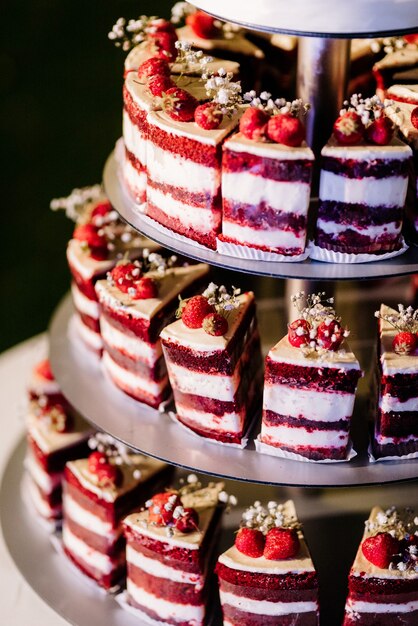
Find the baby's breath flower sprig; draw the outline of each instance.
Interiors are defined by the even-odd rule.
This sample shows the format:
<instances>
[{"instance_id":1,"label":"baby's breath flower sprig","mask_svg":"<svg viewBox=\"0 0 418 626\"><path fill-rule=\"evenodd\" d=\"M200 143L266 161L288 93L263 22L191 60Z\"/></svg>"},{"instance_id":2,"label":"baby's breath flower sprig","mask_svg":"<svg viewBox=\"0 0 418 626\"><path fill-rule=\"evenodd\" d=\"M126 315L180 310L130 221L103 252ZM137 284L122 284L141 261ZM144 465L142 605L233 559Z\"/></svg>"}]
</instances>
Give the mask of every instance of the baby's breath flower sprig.
<instances>
[{"instance_id":1,"label":"baby's breath flower sprig","mask_svg":"<svg viewBox=\"0 0 418 626\"><path fill-rule=\"evenodd\" d=\"M316 294L310 294L306 295L304 291L300 291L291 297L291 301L299 313L301 318L306 320L311 323L325 321L323 320L330 317L340 322L340 318L337 317L333 306L334 302L334 298L326 298L325 292L319 292Z\"/></svg>"},{"instance_id":2,"label":"baby's breath flower sprig","mask_svg":"<svg viewBox=\"0 0 418 626\"><path fill-rule=\"evenodd\" d=\"M260 502L256 501L253 505L246 509L242 516L240 527L260 530L263 534L267 534L268 531L273 528L289 528L297 530L301 529L302 525L295 517L287 515L285 509L284 505L273 501L268 502L267 506L262 506Z\"/></svg>"},{"instance_id":3,"label":"baby's breath flower sprig","mask_svg":"<svg viewBox=\"0 0 418 626\"><path fill-rule=\"evenodd\" d=\"M287 101L283 98L279 98L273 99L271 93L264 91L257 96L256 90L252 90L245 93L243 97L244 101L249 103L251 107L260 109L271 115L275 115L280 113L285 114L291 113L290 114L296 117L306 114L310 108L310 104L302 102L302 99L296 99L292 101Z\"/></svg>"},{"instance_id":4,"label":"baby's breath flower sprig","mask_svg":"<svg viewBox=\"0 0 418 626\"><path fill-rule=\"evenodd\" d=\"M214 306L217 313L224 314L238 307L239 306L239 302L237 298L241 293L241 289L233 286L230 294L224 285L219 286L212 282L211 282L203 293L202 295L207 298L210 305Z\"/></svg>"},{"instance_id":5,"label":"baby's breath flower sprig","mask_svg":"<svg viewBox=\"0 0 418 626\"><path fill-rule=\"evenodd\" d=\"M370 48L373 53L377 54L383 50L387 54L395 52L399 50L408 49L417 49L418 45L415 43L406 41L405 37L386 37L372 40L370 44Z\"/></svg>"},{"instance_id":6,"label":"baby's breath flower sprig","mask_svg":"<svg viewBox=\"0 0 418 626\"><path fill-rule=\"evenodd\" d=\"M178 259L176 255L172 255L169 257L165 257L155 252L151 252L147 249L143 249L143 261L142 266L144 272L154 271L163 276L167 270L175 266Z\"/></svg>"},{"instance_id":7,"label":"baby's breath flower sprig","mask_svg":"<svg viewBox=\"0 0 418 626\"><path fill-rule=\"evenodd\" d=\"M385 109L394 105L393 100L388 100L383 103L377 95L367 98L363 98L361 94L353 94L350 99L343 102L343 107L340 111L340 116L348 112L356 112L360 117L362 122L366 127L375 120L381 118L384 114Z\"/></svg>"},{"instance_id":8,"label":"baby's breath flower sprig","mask_svg":"<svg viewBox=\"0 0 418 626\"><path fill-rule=\"evenodd\" d=\"M406 308L403 304L398 304L398 312L394 314L381 314L379 310L374 313L376 318L381 319L387 322L400 332L410 332L414 334L418 332L418 309L415 310L410 306Z\"/></svg>"},{"instance_id":9,"label":"baby's breath flower sprig","mask_svg":"<svg viewBox=\"0 0 418 626\"><path fill-rule=\"evenodd\" d=\"M225 115L231 116L239 110L239 106L243 104L241 83L238 81L233 81L234 75L232 72L228 72L223 68L219 68L216 73L207 71L202 74L202 78L205 82L206 94L218 107L221 113Z\"/></svg>"},{"instance_id":10,"label":"baby's breath flower sprig","mask_svg":"<svg viewBox=\"0 0 418 626\"><path fill-rule=\"evenodd\" d=\"M50 206L51 210L55 211L60 210L64 210L68 218L77 223L83 216L87 204L104 198L104 192L103 187L99 184L73 189L71 193L66 197L52 199Z\"/></svg>"},{"instance_id":11,"label":"baby's breath flower sprig","mask_svg":"<svg viewBox=\"0 0 418 626\"><path fill-rule=\"evenodd\" d=\"M197 10L194 6L187 2L176 2L173 6L171 10L171 22L176 25L180 24L185 21L188 16L193 14Z\"/></svg>"},{"instance_id":12,"label":"baby's breath flower sprig","mask_svg":"<svg viewBox=\"0 0 418 626\"><path fill-rule=\"evenodd\" d=\"M117 20L108 34L108 38L113 41L115 46L122 48L123 51L127 51L146 40L150 27L150 23L158 19L156 16L149 16L141 15L139 18L127 20L122 17Z\"/></svg>"},{"instance_id":13,"label":"baby's breath flower sprig","mask_svg":"<svg viewBox=\"0 0 418 626\"><path fill-rule=\"evenodd\" d=\"M120 465L124 464L131 465L133 462L133 453L126 445L107 434L107 433L98 432L89 438L88 443L89 448L94 451L95 450L104 454L109 458L113 458L116 465Z\"/></svg>"},{"instance_id":14,"label":"baby's breath flower sprig","mask_svg":"<svg viewBox=\"0 0 418 626\"><path fill-rule=\"evenodd\" d=\"M195 72L201 75L206 74L208 64L213 61L213 57L205 55L202 50L193 50L191 42L189 42L179 40L175 42L175 47L177 51L177 56L175 60L176 65L180 66L180 76L187 72Z\"/></svg>"}]
</instances>

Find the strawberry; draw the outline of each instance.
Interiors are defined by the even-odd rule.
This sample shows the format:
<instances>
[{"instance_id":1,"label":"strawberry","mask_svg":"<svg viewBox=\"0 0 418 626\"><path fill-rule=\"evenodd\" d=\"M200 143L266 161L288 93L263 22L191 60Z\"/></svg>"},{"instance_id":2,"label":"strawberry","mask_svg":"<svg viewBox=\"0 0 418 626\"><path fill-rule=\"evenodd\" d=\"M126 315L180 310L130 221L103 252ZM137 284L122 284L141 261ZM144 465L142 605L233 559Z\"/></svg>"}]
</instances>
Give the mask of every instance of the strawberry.
<instances>
[{"instance_id":1,"label":"strawberry","mask_svg":"<svg viewBox=\"0 0 418 626\"><path fill-rule=\"evenodd\" d=\"M78 240L84 243L92 250L107 249L107 243L105 237L99 233L99 229L91 224L85 224L76 226L73 234L73 238Z\"/></svg>"},{"instance_id":2,"label":"strawberry","mask_svg":"<svg viewBox=\"0 0 418 626\"><path fill-rule=\"evenodd\" d=\"M253 558L262 557L265 546L265 538L262 532L258 529L242 528L238 531L235 540L235 546L240 553Z\"/></svg>"},{"instance_id":3,"label":"strawberry","mask_svg":"<svg viewBox=\"0 0 418 626\"><path fill-rule=\"evenodd\" d=\"M96 474L100 466L107 463L107 456L103 453L98 451L94 451L89 455L88 460L88 469L90 473Z\"/></svg>"},{"instance_id":4,"label":"strawberry","mask_svg":"<svg viewBox=\"0 0 418 626\"><path fill-rule=\"evenodd\" d=\"M385 145L389 144L393 136L394 132L394 127L391 121L386 115L375 120L367 127L366 132L366 136L367 140L374 144L379 145Z\"/></svg>"},{"instance_id":5,"label":"strawberry","mask_svg":"<svg viewBox=\"0 0 418 626\"><path fill-rule=\"evenodd\" d=\"M65 433L71 431L73 426L73 418L65 412L64 407L60 404L55 404L53 405L48 405L41 408L40 417L48 422L47 423L50 430L60 433Z\"/></svg>"},{"instance_id":6,"label":"strawberry","mask_svg":"<svg viewBox=\"0 0 418 626\"><path fill-rule=\"evenodd\" d=\"M192 14L186 17L186 24L191 28L195 35L203 39L211 39L219 36L220 30L216 24L214 18L206 13L198 10Z\"/></svg>"},{"instance_id":7,"label":"strawberry","mask_svg":"<svg viewBox=\"0 0 418 626\"><path fill-rule=\"evenodd\" d=\"M306 131L304 126L298 118L288 113L280 113L270 118L267 125L267 136L271 141L292 147L299 147L302 143L306 135Z\"/></svg>"},{"instance_id":8,"label":"strawberry","mask_svg":"<svg viewBox=\"0 0 418 626\"><path fill-rule=\"evenodd\" d=\"M162 18L158 18L149 22L148 31L150 33L170 33L173 37L177 38L175 27L172 22L169 21Z\"/></svg>"},{"instance_id":9,"label":"strawberry","mask_svg":"<svg viewBox=\"0 0 418 626\"><path fill-rule=\"evenodd\" d=\"M197 107L194 113L194 119L198 126L206 130L212 130L218 128L222 122L223 118L223 114L218 110L215 103L208 102L197 106Z\"/></svg>"},{"instance_id":10,"label":"strawberry","mask_svg":"<svg viewBox=\"0 0 418 626\"><path fill-rule=\"evenodd\" d=\"M138 78L141 80L145 80L150 77L158 75L161 76L170 76L170 68L167 61L163 59L153 57L140 64L138 68Z\"/></svg>"},{"instance_id":11,"label":"strawberry","mask_svg":"<svg viewBox=\"0 0 418 626\"><path fill-rule=\"evenodd\" d=\"M239 130L245 137L252 140L259 141L264 139L268 121L269 121L269 116L265 111L253 107L249 107L242 116L240 120Z\"/></svg>"},{"instance_id":12,"label":"strawberry","mask_svg":"<svg viewBox=\"0 0 418 626\"><path fill-rule=\"evenodd\" d=\"M172 522L174 509L178 506L181 506L181 501L177 494L172 492L165 492L154 495L151 499L151 504L148 510L149 514L148 520L150 523L154 523L158 525L166 525Z\"/></svg>"},{"instance_id":13,"label":"strawberry","mask_svg":"<svg viewBox=\"0 0 418 626\"><path fill-rule=\"evenodd\" d=\"M198 103L197 99L185 90L176 87L172 87L165 92L162 101L162 108L171 118L177 121L184 122L192 121L194 118L194 113L199 103Z\"/></svg>"},{"instance_id":14,"label":"strawberry","mask_svg":"<svg viewBox=\"0 0 418 626\"><path fill-rule=\"evenodd\" d=\"M365 128L359 115L353 111L348 111L340 116L335 122L333 128L334 136L338 143L342 145L352 145L360 143L362 140L365 132Z\"/></svg>"},{"instance_id":15,"label":"strawberry","mask_svg":"<svg viewBox=\"0 0 418 626\"><path fill-rule=\"evenodd\" d=\"M129 262L127 263L122 263L115 266L110 273L111 277L114 281L115 285L120 291L124 293L128 293L128 289L135 288L135 281L138 281L141 277L141 270L135 263Z\"/></svg>"},{"instance_id":16,"label":"strawberry","mask_svg":"<svg viewBox=\"0 0 418 626\"><path fill-rule=\"evenodd\" d=\"M158 32L148 34L148 39L150 51L153 56L170 62L175 60L177 56L177 51L175 44L177 40L177 36L167 32L162 31Z\"/></svg>"},{"instance_id":17,"label":"strawberry","mask_svg":"<svg viewBox=\"0 0 418 626\"><path fill-rule=\"evenodd\" d=\"M115 465L111 464L107 462L108 463L99 464L97 468L97 472L98 479L100 484L104 486L115 486L120 484L122 477L120 469Z\"/></svg>"},{"instance_id":18,"label":"strawberry","mask_svg":"<svg viewBox=\"0 0 418 626\"><path fill-rule=\"evenodd\" d=\"M198 530L199 518L197 511L193 508L185 508L182 516L178 518L175 524L175 528L180 532L185 533L190 533Z\"/></svg>"},{"instance_id":19,"label":"strawberry","mask_svg":"<svg viewBox=\"0 0 418 626\"><path fill-rule=\"evenodd\" d=\"M411 122L414 127L414 128L418 129L418 107L416 107L412 110L411 115Z\"/></svg>"},{"instance_id":20,"label":"strawberry","mask_svg":"<svg viewBox=\"0 0 418 626\"><path fill-rule=\"evenodd\" d=\"M202 323L203 329L207 334L214 336L221 336L226 334L228 330L228 322L226 318L222 315L217 313L210 313L205 316Z\"/></svg>"},{"instance_id":21,"label":"strawberry","mask_svg":"<svg viewBox=\"0 0 418 626\"><path fill-rule=\"evenodd\" d=\"M297 319L288 325L288 339L290 344L295 347L299 347L304 346L308 344L310 339L310 335L309 334L311 327L308 321L303 319Z\"/></svg>"},{"instance_id":22,"label":"strawberry","mask_svg":"<svg viewBox=\"0 0 418 626\"><path fill-rule=\"evenodd\" d=\"M136 294L132 296L135 299L145 299L156 298L158 295L158 288L157 284L155 280L149 277L143 276L135 285Z\"/></svg>"},{"instance_id":23,"label":"strawberry","mask_svg":"<svg viewBox=\"0 0 418 626\"><path fill-rule=\"evenodd\" d=\"M187 301L182 310L181 317L183 322L187 327L195 329L202 327L204 318L208 315L215 312L213 307L203 295L199 295L191 298Z\"/></svg>"},{"instance_id":24,"label":"strawberry","mask_svg":"<svg viewBox=\"0 0 418 626\"><path fill-rule=\"evenodd\" d=\"M162 75L156 75L152 76L148 79L147 86L153 96L161 97L168 89L175 87L175 83L171 80L170 76Z\"/></svg>"},{"instance_id":25,"label":"strawberry","mask_svg":"<svg viewBox=\"0 0 418 626\"><path fill-rule=\"evenodd\" d=\"M266 559L271 560L276 560L292 558L296 556L300 547L300 541L296 530L289 528L273 528L267 532L265 546L263 554Z\"/></svg>"},{"instance_id":26,"label":"strawberry","mask_svg":"<svg viewBox=\"0 0 418 626\"><path fill-rule=\"evenodd\" d=\"M107 215L113 210L113 208L109 201L105 201L96 205L91 214L91 218L94 223L94 218L99 217L103 217Z\"/></svg>"},{"instance_id":27,"label":"strawberry","mask_svg":"<svg viewBox=\"0 0 418 626\"><path fill-rule=\"evenodd\" d=\"M402 331L397 334L393 340L392 345L394 351L398 354L409 354L413 352L417 347L418 339L417 335L411 332Z\"/></svg>"},{"instance_id":28,"label":"strawberry","mask_svg":"<svg viewBox=\"0 0 418 626\"><path fill-rule=\"evenodd\" d=\"M50 381L54 380L54 376L52 372L49 359L45 359L41 361L35 366L35 373L42 378L46 380L50 380Z\"/></svg>"},{"instance_id":29,"label":"strawberry","mask_svg":"<svg viewBox=\"0 0 418 626\"><path fill-rule=\"evenodd\" d=\"M416 44L418 45L418 33L414 33L412 34L408 34L403 36L404 39L407 43Z\"/></svg>"},{"instance_id":30,"label":"strawberry","mask_svg":"<svg viewBox=\"0 0 418 626\"><path fill-rule=\"evenodd\" d=\"M325 321L320 324L317 329L317 341L320 347L325 349L334 351L339 348L344 339L344 330L341 325L337 320L330 320L329 323L325 322Z\"/></svg>"},{"instance_id":31,"label":"strawberry","mask_svg":"<svg viewBox=\"0 0 418 626\"><path fill-rule=\"evenodd\" d=\"M381 532L364 540L361 546L362 553L369 562L378 567L384 569L388 568L393 557L399 552L400 546L399 541L386 532Z\"/></svg>"}]
</instances>

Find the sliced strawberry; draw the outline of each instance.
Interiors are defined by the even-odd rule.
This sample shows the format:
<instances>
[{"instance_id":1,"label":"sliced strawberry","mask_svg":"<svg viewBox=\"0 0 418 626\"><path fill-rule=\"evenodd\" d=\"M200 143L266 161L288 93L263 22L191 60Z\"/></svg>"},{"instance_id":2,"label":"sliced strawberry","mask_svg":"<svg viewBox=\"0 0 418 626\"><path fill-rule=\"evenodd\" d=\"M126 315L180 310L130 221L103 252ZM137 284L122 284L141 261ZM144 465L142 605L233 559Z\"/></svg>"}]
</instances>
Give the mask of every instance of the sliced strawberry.
<instances>
[{"instance_id":1,"label":"sliced strawberry","mask_svg":"<svg viewBox=\"0 0 418 626\"><path fill-rule=\"evenodd\" d=\"M263 556L265 545L265 537L261 531L257 529L241 528L238 532L235 539L235 546L239 552L253 558L257 558Z\"/></svg>"},{"instance_id":2,"label":"sliced strawberry","mask_svg":"<svg viewBox=\"0 0 418 626\"><path fill-rule=\"evenodd\" d=\"M246 138L257 141L265 139L265 135L267 127L267 124L270 118L268 114L264 111L253 107L249 107L242 116L240 120L239 130Z\"/></svg>"},{"instance_id":3,"label":"sliced strawberry","mask_svg":"<svg viewBox=\"0 0 418 626\"><path fill-rule=\"evenodd\" d=\"M414 127L414 128L418 129L418 107L416 107L412 110L411 115L411 122Z\"/></svg>"},{"instance_id":4,"label":"sliced strawberry","mask_svg":"<svg viewBox=\"0 0 418 626\"><path fill-rule=\"evenodd\" d=\"M292 558L298 554L300 547L300 541L296 530L288 528L271 528L266 535L266 541L264 551L264 557L269 560L278 560Z\"/></svg>"},{"instance_id":5,"label":"sliced strawberry","mask_svg":"<svg viewBox=\"0 0 418 626\"><path fill-rule=\"evenodd\" d=\"M132 296L134 300L141 299L145 299L156 298L158 295L158 287L157 282L153 279L149 277L143 276L135 284L135 294Z\"/></svg>"},{"instance_id":6,"label":"sliced strawberry","mask_svg":"<svg viewBox=\"0 0 418 626\"><path fill-rule=\"evenodd\" d=\"M400 544L398 540L386 532L382 532L364 540L361 546L362 553L370 563L382 569L387 569L389 566L392 559L400 550Z\"/></svg>"},{"instance_id":7,"label":"sliced strawberry","mask_svg":"<svg viewBox=\"0 0 418 626\"><path fill-rule=\"evenodd\" d=\"M135 284L141 277L141 270L135 263L129 262L127 263L122 263L117 265L111 270L110 274L116 286L120 291L127 294L129 289L135 288Z\"/></svg>"},{"instance_id":8,"label":"sliced strawberry","mask_svg":"<svg viewBox=\"0 0 418 626\"><path fill-rule=\"evenodd\" d=\"M197 512L194 508L185 508L183 515L176 520L175 527L179 532L187 534L198 530L199 524L199 516Z\"/></svg>"},{"instance_id":9,"label":"sliced strawberry","mask_svg":"<svg viewBox=\"0 0 418 626\"><path fill-rule=\"evenodd\" d=\"M153 96L160 97L168 90L176 86L170 77L171 76L162 75L154 75L156 76L151 76L147 82L147 86L149 90Z\"/></svg>"},{"instance_id":10,"label":"sliced strawberry","mask_svg":"<svg viewBox=\"0 0 418 626\"><path fill-rule=\"evenodd\" d=\"M365 129L360 117L355 111L348 111L339 117L334 124L333 128L334 136L339 144L344 145L352 145L360 143L364 137Z\"/></svg>"},{"instance_id":11,"label":"sliced strawberry","mask_svg":"<svg viewBox=\"0 0 418 626\"><path fill-rule=\"evenodd\" d=\"M417 335L411 332L401 331L394 338L392 344L393 350L398 354L410 354L416 349L418 341Z\"/></svg>"},{"instance_id":12,"label":"sliced strawberry","mask_svg":"<svg viewBox=\"0 0 418 626\"><path fill-rule=\"evenodd\" d=\"M219 111L215 103L208 102L197 106L197 107L194 113L194 119L197 124L202 128L206 130L212 130L218 128L222 122L223 118L223 114Z\"/></svg>"},{"instance_id":13,"label":"sliced strawberry","mask_svg":"<svg viewBox=\"0 0 418 626\"><path fill-rule=\"evenodd\" d=\"M220 28L217 26L214 18L206 13L199 10L186 17L186 23L192 30L197 36L203 39L211 39L215 38L220 35Z\"/></svg>"},{"instance_id":14,"label":"sliced strawberry","mask_svg":"<svg viewBox=\"0 0 418 626\"><path fill-rule=\"evenodd\" d=\"M164 95L162 101L162 107L166 114L173 119L177 121L184 122L192 121L194 118L194 113L199 103L197 99L191 94L185 90L175 87L174 87L167 90Z\"/></svg>"},{"instance_id":15,"label":"sliced strawberry","mask_svg":"<svg viewBox=\"0 0 418 626\"><path fill-rule=\"evenodd\" d=\"M49 359L44 359L36 364L35 368L35 373L42 378L50 381L54 380L54 376L52 372L50 363Z\"/></svg>"},{"instance_id":16,"label":"sliced strawberry","mask_svg":"<svg viewBox=\"0 0 418 626\"><path fill-rule=\"evenodd\" d=\"M170 76L170 67L167 61L163 59L153 57L141 63L138 69L138 79L145 80L152 76Z\"/></svg>"},{"instance_id":17,"label":"sliced strawberry","mask_svg":"<svg viewBox=\"0 0 418 626\"><path fill-rule=\"evenodd\" d=\"M151 504L148 510L149 514L148 521L158 525L166 525L172 522L174 509L178 506L181 506L181 501L177 494L173 492L165 492L154 495L151 499Z\"/></svg>"},{"instance_id":18,"label":"sliced strawberry","mask_svg":"<svg viewBox=\"0 0 418 626\"><path fill-rule=\"evenodd\" d=\"M367 140L374 144L379 145L386 145L390 143L392 139L394 132L394 127L391 121L386 115L375 120L367 127L366 132L366 136Z\"/></svg>"},{"instance_id":19,"label":"sliced strawberry","mask_svg":"<svg viewBox=\"0 0 418 626\"><path fill-rule=\"evenodd\" d=\"M203 321L207 315L215 313L214 307L210 305L207 299L202 294L191 298L187 301L182 310L182 321L187 327L195 329L202 327Z\"/></svg>"},{"instance_id":20,"label":"sliced strawberry","mask_svg":"<svg viewBox=\"0 0 418 626\"><path fill-rule=\"evenodd\" d=\"M305 127L299 119L289 113L280 113L270 118L267 125L267 136L271 141L291 147L299 147L305 139L306 133Z\"/></svg>"},{"instance_id":21,"label":"sliced strawberry","mask_svg":"<svg viewBox=\"0 0 418 626\"><path fill-rule=\"evenodd\" d=\"M214 336L222 336L226 334L228 330L228 322L226 318L222 315L217 313L210 313L205 316L202 323L203 329L207 334Z\"/></svg>"},{"instance_id":22,"label":"sliced strawberry","mask_svg":"<svg viewBox=\"0 0 418 626\"><path fill-rule=\"evenodd\" d=\"M336 320L329 320L329 322L325 321L320 324L317 329L317 336L316 338L319 346L325 349L334 351L338 349L344 340L344 330L340 323Z\"/></svg>"},{"instance_id":23,"label":"sliced strawberry","mask_svg":"<svg viewBox=\"0 0 418 626\"><path fill-rule=\"evenodd\" d=\"M88 471L94 474L97 473L98 467L105 464L108 462L105 454L98 451L94 451L89 455L88 460Z\"/></svg>"},{"instance_id":24,"label":"sliced strawberry","mask_svg":"<svg viewBox=\"0 0 418 626\"><path fill-rule=\"evenodd\" d=\"M304 346L308 344L310 340L310 334L311 327L308 321L303 319L297 319L288 325L288 339L290 344L295 347L299 347Z\"/></svg>"}]
</instances>

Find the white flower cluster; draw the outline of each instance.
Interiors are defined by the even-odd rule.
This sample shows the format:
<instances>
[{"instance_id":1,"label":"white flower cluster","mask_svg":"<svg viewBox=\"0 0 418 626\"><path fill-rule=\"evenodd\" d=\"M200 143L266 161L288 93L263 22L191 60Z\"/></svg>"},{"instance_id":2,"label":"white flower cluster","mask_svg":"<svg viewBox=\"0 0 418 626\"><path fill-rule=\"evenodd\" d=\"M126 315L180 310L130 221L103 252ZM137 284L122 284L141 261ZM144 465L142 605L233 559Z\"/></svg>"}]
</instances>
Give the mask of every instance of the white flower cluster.
<instances>
[{"instance_id":1,"label":"white flower cluster","mask_svg":"<svg viewBox=\"0 0 418 626\"><path fill-rule=\"evenodd\" d=\"M179 40L174 43L178 54L176 58L175 63L179 65L182 73L189 72L195 72L203 74L207 71L207 65L213 61L213 57L205 55L202 50L193 50L191 43Z\"/></svg>"},{"instance_id":2,"label":"white flower cluster","mask_svg":"<svg viewBox=\"0 0 418 626\"><path fill-rule=\"evenodd\" d=\"M218 495L218 500L220 503L225 504L229 506L236 506L238 501L235 495L231 494L228 494L226 491L222 490Z\"/></svg>"},{"instance_id":3,"label":"white flower cluster","mask_svg":"<svg viewBox=\"0 0 418 626\"><path fill-rule=\"evenodd\" d=\"M48 407L48 402L39 403L39 407L34 408L35 415L43 422L48 429L60 432L63 432L66 428L67 423L68 419L66 414L64 410L59 405L53 406Z\"/></svg>"},{"instance_id":4,"label":"white flower cluster","mask_svg":"<svg viewBox=\"0 0 418 626\"><path fill-rule=\"evenodd\" d=\"M237 297L241 293L241 289L232 286L232 293L229 293L224 285L219 286L212 282L211 282L203 293L202 295L208 299L209 304L215 307L217 313L223 313L237 308L239 304Z\"/></svg>"},{"instance_id":5,"label":"white flower cluster","mask_svg":"<svg viewBox=\"0 0 418 626\"><path fill-rule=\"evenodd\" d=\"M205 82L206 94L214 103L218 104L221 112L227 115L231 115L237 111L242 102L242 89L239 81L233 81L234 76L232 72L228 72L223 68L219 68L218 73L213 73L207 72L202 74L202 78Z\"/></svg>"},{"instance_id":6,"label":"white flower cluster","mask_svg":"<svg viewBox=\"0 0 418 626\"><path fill-rule=\"evenodd\" d=\"M387 37L385 38L380 38L372 40L370 44L370 48L373 53L379 53L382 49L387 54L389 54L406 48L411 49L416 49L418 48L417 44L408 42L402 37Z\"/></svg>"},{"instance_id":7,"label":"white flower cluster","mask_svg":"<svg viewBox=\"0 0 418 626\"><path fill-rule=\"evenodd\" d=\"M171 22L174 24L179 24L185 20L187 16L193 14L196 10L196 8L187 2L176 2L173 6L171 10Z\"/></svg>"},{"instance_id":8,"label":"white flower cluster","mask_svg":"<svg viewBox=\"0 0 418 626\"><path fill-rule=\"evenodd\" d=\"M257 108L263 110L271 115L275 115L279 113L285 114L289 113L295 117L301 114L306 114L310 107L310 103L303 103L302 99L296 99L292 101L287 101L283 98L279 98L273 99L271 93L264 91L257 96L255 89L245 93L243 97L244 101L249 102L251 107Z\"/></svg>"},{"instance_id":9,"label":"white flower cluster","mask_svg":"<svg viewBox=\"0 0 418 626\"><path fill-rule=\"evenodd\" d=\"M148 30L152 21L159 19L155 16L150 17L143 15L136 19L127 20L122 17L117 20L108 34L108 38L113 41L116 47L121 47L123 51L128 51L135 46L141 43L146 39Z\"/></svg>"},{"instance_id":10,"label":"white flower cluster","mask_svg":"<svg viewBox=\"0 0 418 626\"><path fill-rule=\"evenodd\" d=\"M100 199L104 199L104 192L103 187L99 184L73 189L69 196L60 198L53 199L50 204L50 208L54 211L59 210L65 210L66 216L75 222L79 221L82 217L87 204Z\"/></svg>"},{"instance_id":11,"label":"white flower cluster","mask_svg":"<svg viewBox=\"0 0 418 626\"><path fill-rule=\"evenodd\" d=\"M361 94L353 94L350 99L343 102L343 107L340 111L340 115L343 115L348 112L355 112L359 115L364 126L368 126L373 121L383 116L385 108L393 105L393 101L389 100L387 102L383 103L377 95L367 98L363 98Z\"/></svg>"},{"instance_id":12,"label":"white flower cluster","mask_svg":"<svg viewBox=\"0 0 418 626\"><path fill-rule=\"evenodd\" d=\"M418 308L416 311L410 306L406 308L403 304L398 304L398 313L394 314L382 315L379 310L375 312L375 317L383 320L387 322L400 332L405 331L407 332L418 333Z\"/></svg>"},{"instance_id":13,"label":"white flower cluster","mask_svg":"<svg viewBox=\"0 0 418 626\"><path fill-rule=\"evenodd\" d=\"M242 516L241 527L257 529L266 534L272 528L293 528L297 529L301 528L301 524L296 518L285 515L285 506L274 501L269 501L266 507L262 506L260 502L257 501L245 511Z\"/></svg>"},{"instance_id":14,"label":"white flower cluster","mask_svg":"<svg viewBox=\"0 0 418 626\"><path fill-rule=\"evenodd\" d=\"M123 443L115 439L107 433L98 432L89 438L88 445L91 450L96 450L103 453L109 458L113 458L116 465L120 465L124 464L131 465L133 462L133 452ZM140 478L140 471L135 469L136 477Z\"/></svg>"},{"instance_id":15,"label":"white flower cluster","mask_svg":"<svg viewBox=\"0 0 418 626\"><path fill-rule=\"evenodd\" d=\"M167 258L155 252L151 252L147 249L143 249L143 267L144 271L157 271L160 275L164 275L167 269L172 268L176 263L178 259L177 256L173 255Z\"/></svg>"}]
</instances>

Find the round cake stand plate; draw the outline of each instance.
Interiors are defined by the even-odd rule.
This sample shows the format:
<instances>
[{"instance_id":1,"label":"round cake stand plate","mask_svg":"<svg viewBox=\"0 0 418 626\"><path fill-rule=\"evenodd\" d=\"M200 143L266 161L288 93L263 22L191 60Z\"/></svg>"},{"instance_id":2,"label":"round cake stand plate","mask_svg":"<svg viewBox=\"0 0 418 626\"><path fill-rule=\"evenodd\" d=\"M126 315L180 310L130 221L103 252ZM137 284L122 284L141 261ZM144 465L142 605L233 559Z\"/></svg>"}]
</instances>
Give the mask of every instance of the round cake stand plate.
<instances>
[{"instance_id":1,"label":"round cake stand plate","mask_svg":"<svg viewBox=\"0 0 418 626\"><path fill-rule=\"evenodd\" d=\"M69 295L57 308L50 326L50 358L53 371L64 393L70 401L92 424L146 455L158 458L184 468L220 477L265 484L316 487L341 487L395 482L416 479L418 475L418 460L369 464L366 452L359 455L349 463L317 464L277 458L256 453L252 440L245 450L211 443L184 430L168 416L133 400L116 388L103 372L99 358L88 350L78 337L72 324L73 308Z\"/></svg>"},{"instance_id":2,"label":"round cake stand plate","mask_svg":"<svg viewBox=\"0 0 418 626\"><path fill-rule=\"evenodd\" d=\"M145 220L137 205L122 184L118 172L118 162L114 152L109 157L104 168L103 179L106 192L111 202L123 219L138 231L163 246L181 255L227 269L257 275L281 278L315 280L352 280L373 279L418 273L418 247L412 246L402 255L383 261L358 264L338 264L321 262L308 259L301 262L276 262L246 259L224 255L201 246L197 247L188 241L175 239L167 232L162 231L156 222Z\"/></svg>"}]
</instances>

